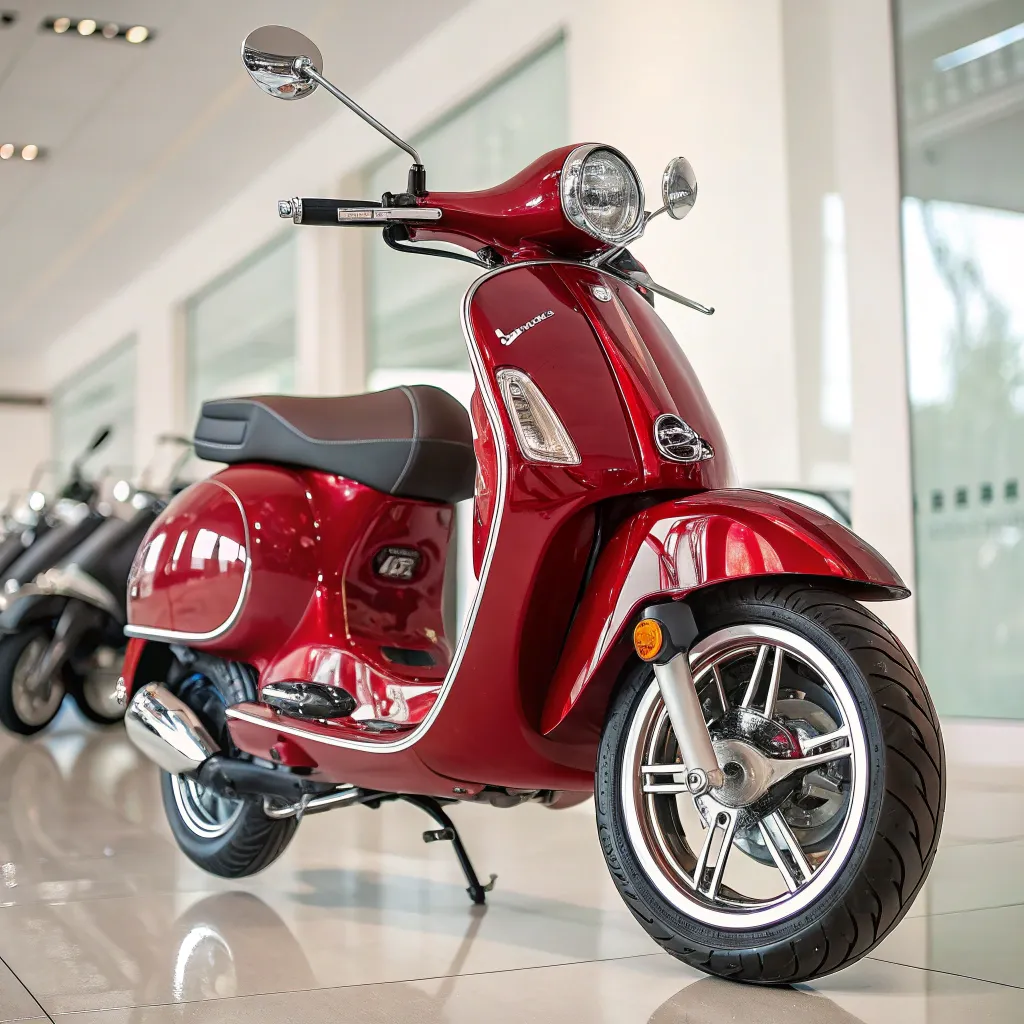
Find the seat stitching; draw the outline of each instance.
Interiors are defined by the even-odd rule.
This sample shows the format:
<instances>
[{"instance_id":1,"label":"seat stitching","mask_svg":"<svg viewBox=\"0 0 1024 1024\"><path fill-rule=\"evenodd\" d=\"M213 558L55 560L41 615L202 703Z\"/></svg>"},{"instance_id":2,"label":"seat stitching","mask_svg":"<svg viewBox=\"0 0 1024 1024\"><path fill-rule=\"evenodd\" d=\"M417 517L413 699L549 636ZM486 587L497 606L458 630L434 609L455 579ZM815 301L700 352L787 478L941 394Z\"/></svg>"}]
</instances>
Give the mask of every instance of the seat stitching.
<instances>
[{"instance_id":1,"label":"seat stitching","mask_svg":"<svg viewBox=\"0 0 1024 1024\"><path fill-rule=\"evenodd\" d=\"M419 424L418 408L414 393L407 386L400 386L410 403L413 421L412 437L408 456L402 472L393 486L390 493L396 494L404 479L412 463L419 446L418 428Z\"/></svg>"}]
</instances>

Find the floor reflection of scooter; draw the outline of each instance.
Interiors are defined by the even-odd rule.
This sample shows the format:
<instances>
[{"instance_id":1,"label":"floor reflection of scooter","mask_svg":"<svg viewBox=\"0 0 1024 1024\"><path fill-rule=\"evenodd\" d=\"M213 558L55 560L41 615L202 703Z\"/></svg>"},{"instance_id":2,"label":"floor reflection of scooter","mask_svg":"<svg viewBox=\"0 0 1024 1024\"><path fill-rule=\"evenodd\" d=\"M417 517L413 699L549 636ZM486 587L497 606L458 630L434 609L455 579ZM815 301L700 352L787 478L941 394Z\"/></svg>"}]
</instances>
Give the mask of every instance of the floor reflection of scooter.
<instances>
[{"instance_id":1,"label":"floor reflection of scooter","mask_svg":"<svg viewBox=\"0 0 1024 1024\"><path fill-rule=\"evenodd\" d=\"M123 629L126 619L126 581L138 545L166 503L162 494L143 489L133 490L125 480L115 485L115 497L129 510L127 516L114 515L111 509L89 512L99 520L66 556L11 594L0 621L0 677L0 721L12 731L28 735L45 727L56 715L66 693L70 692L82 713L98 725L120 722L124 710L117 698L116 690L125 644ZM187 455L187 449L175 465L175 471Z\"/></svg>"},{"instance_id":2,"label":"floor reflection of scooter","mask_svg":"<svg viewBox=\"0 0 1024 1024\"><path fill-rule=\"evenodd\" d=\"M765 987L743 989L717 978L706 978L683 989L661 1004L648 1019L648 1024L721 1024L726 1021L757 1021L763 1024L778 1022L798 1022L802 1024L863 1024L862 1019L851 1014L823 995L812 992L801 992L788 987Z\"/></svg>"}]
</instances>

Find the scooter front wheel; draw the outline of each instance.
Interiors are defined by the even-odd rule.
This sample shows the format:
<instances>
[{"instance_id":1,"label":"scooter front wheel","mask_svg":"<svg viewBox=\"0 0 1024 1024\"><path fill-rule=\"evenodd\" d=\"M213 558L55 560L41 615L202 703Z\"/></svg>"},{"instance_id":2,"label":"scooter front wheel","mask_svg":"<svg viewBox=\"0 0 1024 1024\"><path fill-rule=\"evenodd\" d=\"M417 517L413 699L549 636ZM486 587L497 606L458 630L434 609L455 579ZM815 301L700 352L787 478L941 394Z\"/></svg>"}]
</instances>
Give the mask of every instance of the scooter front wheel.
<instances>
[{"instance_id":1,"label":"scooter front wheel","mask_svg":"<svg viewBox=\"0 0 1024 1024\"><path fill-rule=\"evenodd\" d=\"M36 670L46 653L52 638L50 633L42 626L35 626L0 639L0 722L10 730L23 735L31 735L45 728L58 713L65 695L64 682L59 672L47 679L38 679Z\"/></svg>"},{"instance_id":2,"label":"scooter front wheel","mask_svg":"<svg viewBox=\"0 0 1024 1024\"><path fill-rule=\"evenodd\" d=\"M703 596L694 608L701 635L691 652L691 668L726 783L706 795L690 796L674 734L650 668L639 667L616 694L602 739L595 785L598 827L611 875L638 921L669 953L710 974L761 984L796 983L833 972L866 955L904 916L926 877L936 850L944 804L944 761L936 713L913 660L883 624L851 598L809 585L765 583L727 586Z\"/></svg>"}]
</instances>

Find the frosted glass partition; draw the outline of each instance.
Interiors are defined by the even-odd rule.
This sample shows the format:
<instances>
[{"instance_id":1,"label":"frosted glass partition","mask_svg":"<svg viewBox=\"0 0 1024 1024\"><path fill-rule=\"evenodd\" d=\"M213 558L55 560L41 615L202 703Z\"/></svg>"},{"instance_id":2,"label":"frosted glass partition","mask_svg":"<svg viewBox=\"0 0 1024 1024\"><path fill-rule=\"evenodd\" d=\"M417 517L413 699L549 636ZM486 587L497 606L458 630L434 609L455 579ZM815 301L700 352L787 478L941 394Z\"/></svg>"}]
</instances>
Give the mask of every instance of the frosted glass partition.
<instances>
[{"instance_id":1,"label":"frosted glass partition","mask_svg":"<svg viewBox=\"0 0 1024 1024\"><path fill-rule=\"evenodd\" d=\"M295 383L296 347L296 245L294 235L286 233L282 238L235 267L188 301L187 308L187 355L186 378L188 424L191 431L203 401L210 398L293 391Z\"/></svg>"},{"instance_id":2,"label":"frosted glass partition","mask_svg":"<svg viewBox=\"0 0 1024 1024\"><path fill-rule=\"evenodd\" d=\"M949 715L1024 718L1024 585L1024 291L1021 287L1024 245L1024 41L1005 31L1024 23L1024 0L985 5L952 5L924 16L922 5L901 0L896 4L902 113L903 233L916 528L920 659L940 711Z\"/></svg>"},{"instance_id":3,"label":"frosted glass partition","mask_svg":"<svg viewBox=\"0 0 1024 1024\"><path fill-rule=\"evenodd\" d=\"M53 456L59 467L59 474L63 477L74 460L102 426L110 426L113 432L106 444L86 462L87 472L96 475L130 477L134 470L134 440L136 351L135 338L127 338L55 389L52 402L53 430Z\"/></svg>"}]
</instances>

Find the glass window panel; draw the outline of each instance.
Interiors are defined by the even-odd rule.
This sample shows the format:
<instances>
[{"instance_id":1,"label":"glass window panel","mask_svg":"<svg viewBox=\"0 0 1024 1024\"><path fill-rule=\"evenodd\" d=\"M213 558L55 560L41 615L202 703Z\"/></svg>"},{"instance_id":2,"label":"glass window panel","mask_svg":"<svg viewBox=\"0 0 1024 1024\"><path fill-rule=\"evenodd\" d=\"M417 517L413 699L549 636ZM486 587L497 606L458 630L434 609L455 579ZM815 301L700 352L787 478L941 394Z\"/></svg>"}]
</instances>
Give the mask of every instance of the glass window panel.
<instances>
[{"instance_id":1,"label":"glass window panel","mask_svg":"<svg viewBox=\"0 0 1024 1024\"><path fill-rule=\"evenodd\" d=\"M940 711L950 715L1024 718L1024 692L1019 683L1024 654L1024 504L1024 291L1020 286L1024 250L1024 46L1024 0L930 9L918 0L898 0L898 57L902 106L903 234L916 527L920 658Z\"/></svg>"},{"instance_id":2,"label":"glass window panel","mask_svg":"<svg viewBox=\"0 0 1024 1024\"><path fill-rule=\"evenodd\" d=\"M399 254L384 246L378 232L367 233L368 300L367 323L369 386L372 391L405 383L431 384L444 388L468 407L474 385L460 323L461 297L480 270L456 261ZM565 52L561 39L414 140L427 168L428 186L446 190L474 190L490 187L508 179L538 157L568 141ZM446 600L448 622L462 622L476 584L472 571L470 501L459 506L457 535L453 544L448 578L458 581ZM373 167L368 176L367 193L369 197L404 190L409 162L402 152Z\"/></svg>"},{"instance_id":3,"label":"glass window panel","mask_svg":"<svg viewBox=\"0 0 1024 1024\"><path fill-rule=\"evenodd\" d=\"M560 41L415 140L427 168L428 186L448 190L480 190L501 183L544 153L568 142L564 44ZM456 261L399 254L387 249L376 232L368 236L369 297L368 326L370 386L379 386L376 371L420 369L469 372L459 316L462 295L479 270ZM404 190L409 161L405 153L398 153L372 169L368 177L368 195L374 198L387 191Z\"/></svg>"},{"instance_id":4,"label":"glass window panel","mask_svg":"<svg viewBox=\"0 0 1024 1024\"><path fill-rule=\"evenodd\" d=\"M296 343L296 246L294 236L289 234L247 259L187 302L187 364L186 379L188 423L194 424L203 400L238 395L292 391L295 385Z\"/></svg>"},{"instance_id":5,"label":"glass window panel","mask_svg":"<svg viewBox=\"0 0 1024 1024\"><path fill-rule=\"evenodd\" d=\"M102 448L85 463L87 469L94 474L131 477L134 469L134 430L136 351L135 339L129 337L55 390L52 406L53 422L53 454L62 476L100 428L110 425L113 434Z\"/></svg>"}]
</instances>

